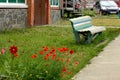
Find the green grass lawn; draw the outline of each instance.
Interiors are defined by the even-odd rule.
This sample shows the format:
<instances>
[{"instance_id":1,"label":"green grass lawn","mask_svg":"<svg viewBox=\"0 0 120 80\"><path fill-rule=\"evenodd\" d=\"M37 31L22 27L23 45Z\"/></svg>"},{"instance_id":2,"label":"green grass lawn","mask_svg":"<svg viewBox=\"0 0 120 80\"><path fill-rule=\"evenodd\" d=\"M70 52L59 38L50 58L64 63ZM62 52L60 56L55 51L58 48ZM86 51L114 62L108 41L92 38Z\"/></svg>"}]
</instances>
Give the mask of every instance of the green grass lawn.
<instances>
[{"instance_id":1,"label":"green grass lawn","mask_svg":"<svg viewBox=\"0 0 120 80\"><path fill-rule=\"evenodd\" d=\"M42 27L27 28L24 32L19 31L21 30L5 31L0 33L0 51L2 48L6 48L7 51L6 52L4 55L0 55L0 66L3 66L1 67L0 68L0 75L8 76L8 78L0 76L0 80L2 78L6 78L6 80L8 79L13 80L13 78L16 78L16 80L68 80L71 78L81 69L87 64L90 63L90 59L99 54L107 44L117 36L120 34L120 29L114 28L107 28L107 29L103 34L103 35L98 37L90 44L83 44L85 43L77 44L75 41L73 33L71 27L53 27L49 26L45 27L46 26ZM63 77L59 75L55 75L57 74L61 74L60 71L57 71L58 67L62 64L56 64L58 63L52 64L52 69L50 65L50 67L41 66L44 61L41 56L40 57L35 59L36 60L31 59L31 55L36 54L38 54L39 56L39 51L41 50L43 46L46 46L50 48L54 46L56 48L62 47L66 47L70 50L74 50L74 55L68 58L72 59L71 64L67 65L67 66L72 73L71 74L67 74ZM14 45L18 47L18 51L19 57L13 60L12 61L11 56L9 50L10 46L11 46ZM35 76L42 76L40 75L38 74L44 69L46 70L42 72L45 73L41 75L48 78L44 79L43 79L39 77L39 79ZM76 66L73 64L76 60L77 61L79 62L78 66ZM66 57L64 54L62 57ZM48 62L44 62L48 64L50 63ZM35 77L33 78L28 78L30 77ZM56 72L53 71L56 70ZM66 23L68 26L67 22ZM46 72L47 70L47 74ZM50 74L49 72L50 70ZM50 75L47 75L48 74ZM9 77L10 76L12 77Z\"/></svg>"},{"instance_id":2,"label":"green grass lawn","mask_svg":"<svg viewBox=\"0 0 120 80\"><path fill-rule=\"evenodd\" d=\"M113 27L120 27L120 18L119 20L118 15L106 15L102 16L99 16L93 17L93 25L100 26Z\"/></svg>"},{"instance_id":3,"label":"green grass lawn","mask_svg":"<svg viewBox=\"0 0 120 80\"><path fill-rule=\"evenodd\" d=\"M110 27L120 27L120 18L119 20L118 15L101 15L103 16L98 15L94 17L92 17L92 21L93 25L98 26L104 26L109 28ZM68 20L70 19L65 19L63 20L62 20L54 24L56 26L61 26L61 28L64 24L64 26L67 25L71 25L70 21Z\"/></svg>"}]
</instances>

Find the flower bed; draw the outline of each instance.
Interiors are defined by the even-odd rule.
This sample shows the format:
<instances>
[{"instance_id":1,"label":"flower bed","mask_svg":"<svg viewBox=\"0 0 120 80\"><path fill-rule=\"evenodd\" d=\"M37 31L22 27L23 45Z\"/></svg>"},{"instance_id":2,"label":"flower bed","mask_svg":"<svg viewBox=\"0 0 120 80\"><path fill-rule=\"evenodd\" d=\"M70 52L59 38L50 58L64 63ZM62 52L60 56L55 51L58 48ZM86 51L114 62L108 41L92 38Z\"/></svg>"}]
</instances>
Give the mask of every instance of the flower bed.
<instances>
[{"instance_id":1,"label":"flower bed","mask_svg":"<svg viewBox=\"0 0 120 80\"><path fill-rule=\"evenodd\" d=\"M5 76L0 78L2 79L7 78L11 80L15 79L18 80L60 80L67 75L71 75L72 74L72 70L74 70L75 69L69 66L77 66L79 65L79 61L74 60L74 50L70 50L66 47L58 48L53 47L51 48L44 46L43 45L42 50L39 50L38 53L34 53L29 55L25 57L23 54L19 53L18 47L16 46L10 46L10 48L8 51L6 48L2 48L0 56L2 64L3 73L0 73L1 74Z\"/></svg>"}]
</instances>

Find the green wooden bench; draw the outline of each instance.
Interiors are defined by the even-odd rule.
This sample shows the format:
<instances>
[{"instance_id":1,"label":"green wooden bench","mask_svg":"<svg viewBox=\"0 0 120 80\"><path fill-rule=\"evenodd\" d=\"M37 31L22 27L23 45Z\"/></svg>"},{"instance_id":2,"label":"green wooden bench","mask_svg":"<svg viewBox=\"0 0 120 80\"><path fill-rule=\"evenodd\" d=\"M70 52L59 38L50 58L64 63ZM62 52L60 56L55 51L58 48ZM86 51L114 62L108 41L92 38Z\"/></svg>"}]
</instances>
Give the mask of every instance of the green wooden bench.
<instances>
[{"instance_id":1,"label":"green wooden bench","mask_svg":"<svg viewBox=\"0 0 120 80\"><path fill-rule=\"evenodd\" d=\"M75 36L76 41L78 44L81 40L79 39L81 38L80 35L82 34L85 39L86 44L87 43L91 43L92 40L96 38L96 36L101 34L102 32L106 30L106 28L104 27L96 27L92 25L92 18L89 16L81 16L83 17L79 17L71 19L70 19L73 30L73 32Z\"/></svg>"}]
</instances>

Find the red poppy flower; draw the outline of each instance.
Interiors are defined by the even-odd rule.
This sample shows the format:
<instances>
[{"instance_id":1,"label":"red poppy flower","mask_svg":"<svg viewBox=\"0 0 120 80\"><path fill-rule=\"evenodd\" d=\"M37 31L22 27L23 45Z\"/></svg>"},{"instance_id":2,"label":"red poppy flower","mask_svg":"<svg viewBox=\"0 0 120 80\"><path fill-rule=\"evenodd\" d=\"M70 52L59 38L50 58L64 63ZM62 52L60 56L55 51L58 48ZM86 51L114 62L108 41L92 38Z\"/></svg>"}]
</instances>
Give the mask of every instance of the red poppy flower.
<instances>
[{"instance_id":1,"label":"red poppy flower","mask_svg":"<svg viewBox=\"0 0 120 80\"><path fill-rule=\"evenodd\" d=\"M55 52L52 56L52 60L54 60L56 58L56 54Z\"/></svg>"},{"instance_id":2,"label":"red poppy flower","mask_svg":"<svg viewBox=\"0 0 120 80\"><path fill-rule=\"evenodd\" d=\"M14 57L18 58L19 55L16 53L15 52Z\"/></svg>"},{"instance_id":3,"label":"red poppy flower","mask_svg":"<svg viewBox=\"0 0 120 80\"><path fill-rule=\"evenodd\" d=\"M55 59L58 61L59 61L62 59L60 58Z\"/></svg>"},{"instance_id":4,"label":"red poppy flower","mask_svg":"<svg viewBox=\"0 0 120 80\"><path fill-rule=\"evenodd\" d=\"M68 51L68 48L64 47L63 48L64 51Z\"/></svg>"},{"instance_id":5,"label":"red poppy flower","mask_svg":"<svg viewBox=\"0 0 120 80\"><path fill-rule=\"evenodd\" d=\"M12 54L16 54L18 51L18 50L17 46L11 46L10 49L9 49Z\"/></svg>"},{"instance_id":6,"label":"red poppy flower","mask_svg":"<svg viewBox=\"0 0 120 80\"><path fill-rule=\"evenodd\" d=\"M67 72L67 68L68 67L64 66L62 71L63 73Z\"/></svg>"},{"instance_id":7,"label":"red poppy flower","mask_svg":"<svg viewBox=\"0 0 120 80\"><path fill-rule=\"evenodd\" d=\"M5 48L2 48L1 53L3 56L6 50Z\"/></svg>"},{"instance_id":8,"label":"red poppy flower","mask_svg":"<svg viewBox=\"0 0 120 80\"><path fill-rule=\"evenodd\" d=\"M45 54L47 55L43 58L46 60L48 60L51 54Z\"/></svg>"},{"instance_id":9,"label":"red poppy flower","mask_svg":"<svg viewBox=\"0 0 120 80\"><path fill-rule=\"evenodd\" d=\"M37 58L38 54L35 54L31 56L32 59Z\"/></svg>"},{"instance_id":10,"label":"red poppy flower","mask_svg":"<svg viewBox=\"0 0 120 80\"><path fill-rule=\"evenodd\" d=\"M68 58L67 61L68 62L72 61Z\"/></svg>"},{"instance_id":11,"label":"red poppy flower","mask_svg":"<svg viewBox=\"0 0 120 80\"><path fill-rule=\"evenodd\" d=\"M46 54L46 56L50 57L52 55L50 54Z\"/></svg>"},{"instance_id":12,"label":"red poppy flower","mask_svg":"<svg viewBox=\"0 0 120 80\"><path fill-rule=\"evenodd\" d=\"M64 49L62 48L58 48L58 49L60 52L64 52Z\"/></svg>"},{"instance_id":13,"label":"red poppy flower","mask_svg":"<svg viewBox=\"0 0 120 80\"><path fill-rule=\"evenodd\" d=\"M67 72L67 69L65 68L64 67L62 71L63 73Z\"/></svg>"},{"instance_id":14,"label":"red poppy flower","mask_svg":"<svg viewBox=\"0 0 120 80\"><path fill-rule=\"evenodd\" d=\"M48 60L48 58L50 57L46 56L45 55L44 60Z\"/></svg>"},{"instance_id":15,"label":"red poppy flower","mask_svg":"<svg viewBox=\"0 0 120 80\"><path fill-rule=\"evenodd\" d=\"M73 54L74 52L74 50L70 50L70 54Z\"/></svg>"},{"instance_id":16,"label":"red poppy flower","mask_svg":"<svg viewBox=\"0 0 120 80\"><path fill-rule=\"evenodd\" d=\"M78 60L77 62L75 62L76 67L79 63Z\"/></svg>"},{"instance_id":17,"label":"red poppy flower","mask_svg":"<svg viewBox=\"0 0 120 80\"><path fill-rule=\"evenodd\" d=\"M45 53L42 51L40 51L41 56L43 54Z\"/></svg>"},{"instance_id":18,"label":"red poppy flower","mask_svg":"<svg viewBox=\"0 0 120 80\"><path fill-rule=\"evenodd\" d=\"M51 49L50 54L52 54L56 52L56 49L54 48L52 48L52 51Z\"/></svg>"},{"instance_id":19,"label":"red poppy flower","mask_svg":"<svg viewBox=\"0 0 120 80\"><path fill-rule=\"evenodd\" d=\"M56 50L53 46L52 51L52 52L56 52Z\"/></svg>"},{"instance_id":20,"label":"red poppy flower","mask_svg":"<svg viewBox=\"0 0 120 80\"><path fill-rule=\"evenodd\" d=\"M71 75L73 73L71 72L67 73Z\"/></svg>"},{"instance_id":21,"label":"red poppy flower","mask_svg":"<svg viewBox=\"0 0 120 80\"><path fill-rule=\"evenodd\" d=\"M62 73L62 77L66 76L66 74L64 73Z\"/></svg>"},{"instance_id":22,"label":"red poppy flower","mask_svg":"<svg viewBox=\"0 0 120 80\"><path fill-rule=\"evenodd\" d=\"M44 46L43 45L44 51L48 51L49 50L48 47Z\"/></svg>"}]
</instances>

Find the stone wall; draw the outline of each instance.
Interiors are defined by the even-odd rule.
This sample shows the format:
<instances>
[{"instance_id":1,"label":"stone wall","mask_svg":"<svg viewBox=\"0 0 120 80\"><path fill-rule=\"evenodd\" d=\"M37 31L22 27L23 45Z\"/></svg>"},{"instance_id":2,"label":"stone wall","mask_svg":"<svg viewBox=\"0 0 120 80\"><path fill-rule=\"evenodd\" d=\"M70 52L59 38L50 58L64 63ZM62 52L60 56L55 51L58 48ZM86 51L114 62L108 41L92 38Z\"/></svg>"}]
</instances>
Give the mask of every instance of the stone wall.
<instances>
[{"instance_id":1,"label":"stone wall","mask_svg":"<svg viewBox=\"0 0 120 80\"><path fill-rule=\"evenodd\" d=\"M10 30L14 28L24 28L26 26L27 22L27 9L6 9L8 8L4 9L5 8L2 9L1 7L0 12L0 31L6 30Z\"/></svg>"},{"instance_id":2,"label":"stone wall","mask_svg":"<svg viewBox=\"0 0 120 80\"><path fill-rule=\"evenodd\" d=\"M51 10L51 19L50 24L52 24L60 20L61 18L61 11L59 10Z\"/></svg>"}]
</instances>

